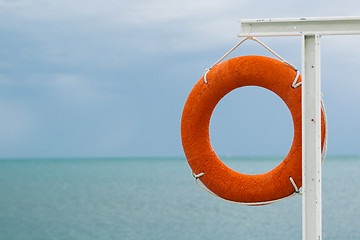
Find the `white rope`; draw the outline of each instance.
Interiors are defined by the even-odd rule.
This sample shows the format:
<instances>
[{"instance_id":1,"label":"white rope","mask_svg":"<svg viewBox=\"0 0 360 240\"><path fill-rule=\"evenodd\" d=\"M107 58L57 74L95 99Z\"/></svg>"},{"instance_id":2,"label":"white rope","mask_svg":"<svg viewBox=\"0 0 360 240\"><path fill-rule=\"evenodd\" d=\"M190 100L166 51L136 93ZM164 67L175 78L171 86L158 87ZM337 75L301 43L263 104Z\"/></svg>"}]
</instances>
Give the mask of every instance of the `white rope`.
<instances>
[{"instance_id":1,"label":"white rope","mask_svg":"<svg viewBox=\"0 0 360 240\"><path fill-rule=\"evenodd\" d=\"M209 68L205 70L204 75L204 81L206 85L208 83L207 78L207 74L212 68L218 64L223 60L232 52L244 42L247 40L251 40L255 41L265 48L275 56L283 62L288 65L296 71L296 76L291 86L295 89L296 88L302 85L302 82L297 82L299 78L300 74L300 73L297 68L274 51L264 43L254 37L246 37L233 47L223 56L215 63ZM327 117L322 97L321 99L321 107L323 111L324 117L325 130L324 145L322 156L322 163L324 160L326 155L327 149L328 129L327 121Z\"/></svg>"},{"instance_id":2,"label":"white rope","mask_svg":"<svg viewBox=\"0 0 360 240\"><path fill-rule=\"evenodd\" d=\"M321 163L323 163L325 159L327 151L328 134L328 127L327 116L326 112L325 107L322 96L321 97L321 108L323 113L324 119L325 132L324 135L325 135L324 138L324 142L322 156Z\"/></svg>"},{"instance_id":3,"label":"white rope","mask_svg":"<svg viewBox=\"0 0 360 240\"><path fill-rule=\"evenodd\" d=\"M196 175L193 171L192 173L193 177L196 179L197 179L204 175L205 173L204 172L197 174Z\"/></svg>"},{"instance_id":4,"label":"white rope","mask_svg":"<svg viewBox=\"0 0 360 240\"><path fill-rule=\"evenodd\" d=\"M204 77L204 83L206 84L208 83L207 79L207 75L210 70L221 62L231 53L244 42L247 40L252 40L257 42L258 43L270 52L284 63L286 64L295 70L297 74L294 81L292 85L293 88L295 88L301 85L301 82L296 84L297 81L299 77L299 72L297 68L292 64L286 60L261 41L254 37L247 37L243 39L233 47L224 55L216 62L210 67L206 69L205 70L203 75Z\"/></svg>"},{"instance_id":5,"label":"white rope","mask_svg":"<svg viewBox=\"0 0 360 240\"><path fill-rule=\"evenodd\" d=\"M283 62L288 65L296 71L296 76L291 86L294 88L296 88L302 85L302 82L297 83L300 74L298 70L294 65L287 61L266 45L262 42L256 38L252 37L247 37L243 39L231 49L215 63L211 67L206 69L204 73L204 81L206 85L208 82L206 77L208 72L215 66L223 60L240 45L247 40L253 40L257 42L269 51ZM270 201L262 202L251 203L241 202L237 202L225 199L212 192L198 182L198 179L206 173L203 172L198 174L192 173L194 178L197 185L204 190L210 194L224 201L238 204L252 206L269 204L281 201L287 199L296 195L297 194L302 195L301 191L299 190L291 176L290 175L289 179L295 190L294 193L286 197ZM323 100L321 96L321 107L324 117L325 132L323 149L321 161L323 163L326 156L327 148L328 134L328 130L327 117Z\"/></svg>"},{"instance_id":6,"label":"white rope","mask_svg":"<svg viewBox=\"0 0 360 240\"><path fill-rule=\"evenodd\" d=\"M196 173L192 172L192 176L193 176L197 185L202 189L213 196L214 196L226 202L228 202L242 205L253 206L269 204L281 201L287 199L296 195L297 194L302 195L302 193L297 186L291 176L290 175L289 179L295 190L294 193L286 197L270 201L262 202L251 203L241 202L237 202L225 199L212 192L198 182L198 179L205 174L204 172L198 173L200 174L194 174ZM321 97L321 107L323 112L324 118L325 131L324 142L323 150L322 154L321 163L323 163L325 159L327 151L328 133L328 129L327 116L323 100Z\"/></svg>"},{"instance_id":7,"label":"white rope","mask_svg":"<svg viewBox=\"0 0 360 240\"><path fill-rule=\"evenodd\" d=\"M293 186L295 190L295 193L297 193L301 195L302 195L302 194L298 188L292 177L290 175L289 179Z\"/></svg>"},{"instance_id":8,"label":"white rope","mask_svg":"<svg viewBox=\"0 0 360 240\"><path fill-rule=\"evenodd\" d=\"M249 39L251 38L247 37L243 39L237 44L232 48L223 56L215 63L208 69L211 70L214 66L218 64L224 59L232 52L244 42Z\"/></svg>"},{"instance_id":9,"label":"white rope","mask_svg":"<svg viewBox=\"0 0 360 240\"><path fill-rule=\"evenodd\" d=\"M274 200L262 202L247 203L245 202L238 202L226 199L223 198L212 192L198 182L198 180L199 176L197 179L195 176L201 175L200 178L204 174L203 172L199 174L194 174L192 171L192 174L194 177L196 184L205 191L213 196L214 196L226 202L228 202L236 204L251 206L263 205L270 204L284 200L294 196L298 193L296 192L286 197Z\"/></svg>"},{"instance_id":10,"label":"white rope","mask_svg":"<svg viewBox=\"0 0 360 240\"><path fill-rule=\"evenodd\" d=\"M211 66L210 68L207 68L204 73L204 81L206 85L208 83L207 78L207 73L211 70Z\"/></svg>"},{"instance_id":11,"label":"white rope","mask_svg":"<svg viewBox=\"0 0 360 240\"><path fill-rule=\"evenodd\" d=\"M204 172L198 173L200 174L194 174L196 173L192 172L192 176L193 176L197 185L208 193L224 201L238 204L243 205L253 206L260 205L275 203L276 202L287 199L296 195L297 194L302 195L302 193L297 186L291 176L290 175L289 179L295 190L296 191L292 194L288 196L283 198L265 202L249 203L241 202L237 202L225 199L212 192L198 182L198 179L205 174ZM321 99L321 108L323 113L324 119L325 130L324 143L321 161L321 163L323 163L325 159L327 151L328 133L328 127L327 116L324 103L322 97Z\"/></svg>"},{"instance_id":12,"label":"white rope","mask_svg":"<svg viewBox=\"0 0 360 240\"><path fill-rule=\"evenodd\" d=\"M212 68L218 64L224 59L239 46L244 42L250 38L248 37L247 37L243 39L232 48L223 56L215 63L209 68L206 69L204 73L204 81L206 85L207 83L207 77L206 79L207 74Z\"/></svg>"},{"instance_id":13,"label":"white rope","mask_svg":"<svg viewBox=\"0 0 360 240\"><path fill-rule=\"evenodd\" d=\"M291 67L296 71L298 71L296 67L292 64L286 60L278 54L265 44L256 38L254 37L250 38L248 38L257 42L269 51L283 62Z\"/></svg>"},{"instance_id":14,"label":"white rope","mask_svg":"<svg viewBox=\"0 0 360 240\"><path fill-rule=\"evenodd\" d=\"M298 79L300 75L299 71L297 69L296 72L297 73L295 78L291 86L291 87L295 89L295 88L299 87L302 83L302 82L297 83Z\"/></svg>"}]
</instances>

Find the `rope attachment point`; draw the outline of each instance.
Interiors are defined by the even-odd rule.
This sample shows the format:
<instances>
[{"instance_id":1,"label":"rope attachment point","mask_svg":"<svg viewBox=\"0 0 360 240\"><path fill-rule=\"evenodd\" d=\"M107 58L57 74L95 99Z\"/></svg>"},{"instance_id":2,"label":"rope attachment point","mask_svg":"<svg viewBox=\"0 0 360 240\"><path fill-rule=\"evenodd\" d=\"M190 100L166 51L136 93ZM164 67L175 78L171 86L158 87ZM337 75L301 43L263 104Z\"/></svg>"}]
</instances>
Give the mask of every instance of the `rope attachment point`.
<instances>
[{"instance_id":1,"label":"rope attachment point","mask_svg":"<svg viewBox=\"0 0 360 240\"><path fill-rule=\"evenodd\" d=\"M212 68L207 68L204 73L204 80L205 84L209 83L207 81L207 74L211 69Z\"/></svg>"},{"instance_id":2,"label":"rope attachment point","mask_svg":"<svg viewBox=\"0 0 360 240\"><path fill-rule=\"evenodd\" d=\"M289 179L295 190L295 193L301 195L302 195L302 194L297 186L294 181L292 177L290 175Z\"/></svg>"},{"instance_id":3,"label":"rope attachment point","mask_svg":"<svg viewBox=\"0 0 360 240\"><path fill-rule=\"evenodd\" d=\"M205 174L204 172L198 173L200 174L194 174L196 173L192 172L192 176L197 180L198 179Z\"/></svg>"},{"instance_id":4,"label":"rope attachment point","mask_svg":"<svg viewBox=\"0 0 360 240\"><path fill-rule=\"evenodd\" d=\"M212 192L206 188L206 187L199 183L198 179L206 173L204 172L202 172L198 174L196 174L193 172L192 171L192 176L193 176L197 185L206 192L213 196L218 198L226 202L228 202L243 205L252 206L256 206L265 205L281 201L282 200L284 200L294 196L297 194L301 194L294 182L290 176L290 182L291 180L293 184L295 189L297 189L294 193L286 197L279 199L263 202L256 202L252 203L242 202L237 202L225 199Z\"/></svg>"},{"instance_id":5,"label":"rope attachment point","mask_svg":"<svg viewBox=\"0 0 360 240\"><path fill-rule=\"evenodd\" d=\"M303 83L301 82L297 83L298 80L300 75L299 71L296 69L296 76L291 86L293 89L297 88L298 87Z\"/></svg>"}]
</instances>

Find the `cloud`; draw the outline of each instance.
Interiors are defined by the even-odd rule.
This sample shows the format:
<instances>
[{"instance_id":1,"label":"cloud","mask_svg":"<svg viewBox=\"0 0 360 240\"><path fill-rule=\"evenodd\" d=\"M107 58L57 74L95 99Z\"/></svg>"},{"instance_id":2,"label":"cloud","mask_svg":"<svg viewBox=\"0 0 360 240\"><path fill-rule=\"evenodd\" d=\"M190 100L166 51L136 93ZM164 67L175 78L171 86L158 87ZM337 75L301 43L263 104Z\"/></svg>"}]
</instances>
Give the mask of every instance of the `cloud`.
<instances>
[{"instance_id":1,"label":"cloud","mask_svg":"<svg viewBox=\"0 0 360 240\"><path fill-rule=\"evenodd\" d=\"M201 76L204 69L212 64L241 39L235 37L239 30L238 18L249 18L320 16L332 15L336 9L341 9L337 14L347 15L342 2L311 2L313 8L303 8L311 1L297 2L272 1L270 6L252 0L240 1L231 0L221 1L185 0L181 1L147 0L128 1L106 0L31 0L0 0L0 43L7 48L1 49L0 62L1 107L7 115L4 119L4 124L13 124L8 130L4 129L3 140L23 127L24 136L32 136L32 143L16 145L13 149L26 149L29 155L43 155L41 145L46 145L47 153L85 154L138 155L163 155L182 154L179 132L179 123L184 102L193 85ZM357 57L360 53L356 47L359 37L323 37L322 58L325 97L330 97L328 109L333 118L338 118L332 113L357 90L356 70L358 65ZM301 68L301 40L297 38L267 38L262 40L283 57ZM267 51L254 42L247 42L229 57L252 54L267 55ZM349 90L346 85L338 85L346 80L352 86ZM349 108L354 105L356 101L348 101ZM220 141L219 148L223 148L226 141ZM239 153L235 146L229 153ZM241 115L244 111L236 112L234 118ZM340 93L341 97L335 96L330 92ZM354 12L358 3L352 3ZM351 2L344 0L347 5Z\"/></svg>"},{"instance_id":2,"label":"cloud","mask_svg":"<svg viewBox=\"0 0 360 240\"><path fill-rule=\"evenodd\" d=\"M223 1L215 1L197 0L199 1L187 0L166 1L160 0L155 0L151 1L134 1L134 5L130 9L125 16L126 23L146 23L151 24L155 23L164 24L168 21L181 20L185 20L189 23L193 19L199 20L201 19L207 21L212 19L221 12L227 12L232 9L236 2L237 7L245 7L250 1L246 1L238 2L229 0Z\"/></svg>"},{"instance_id":3,"label":"cloud","mask_svg":"<svg viewBox=\"0 0 360 240\"><path fill-rule=\"evenodd\" d=\"M84 103L91 104L95 101L99 101L99 94L98 96L99 91L95 91L93 85L89 79L86 79L79 75L69 74L56 74L48 76L50 77L47 80L48 89L52 91L52 95L58 98L64 99L70 104L75 104Z\"/></svg>"},{"instance_id":4,"label":"cloud","mask_svg":"<svg viewBox=\"0 0 360 240\"><path fill-rule=\"evenodd\" d=\"M163 1L159 0L147 1L114 1L110 0L100 1L95 0L83 1L71 1L67 0L61 1L33 0L35 1L1 1L5 7L0 12L3 20L0 26L6 28L21 30L41 42L46 47L59 41L83 42L79 50L85 46L89 46L96 52L96 44L106 46L110 43L113 47L119 43L118 49L122 46L127 50L129 46L147 51L168 52L169 47L173 51L184 51L188 49L202 49L212 47L221 40L233 38L237 27L237 18L232 14L226 14L235 11L233 5L237 8L244 7L253 1L244 1L240 3L235 1L193 1L189 0ZM53 53L58 54L61 49L59 49ZM229 30L233 32L228 36Z\"/></svg>"},{"instance_id":5,"label":"cloud","mask_svg":"<svg viewBox=\"0 0 360 240\"><path fill-rule=\"evenodd\" d=\"M30 141L32 137L40 127L37 123L38 123L37 118L33 111L29 109L25 106L21 100L5 100L1 99L0 102L0 110L1 114L0 123L0 143L3 155L9 154L9 149L14 150L14 146L25 144ZM13 154L17 154L15 151Z\"/></svg>"},{"instance_id":6,"label":"cloud","mask_svg":"<svg viewBox=\"0 0 360 240\"><path fill-rule=\"evenodd\" d=\"M10 10L14 10L25 7L29 5L29 1L23 0L0 0L0 5L1 9L8 11Z\"/></svg>"},{"instance_id":7,"label":"cloud","mask_svg":"<svg viewBox=\"0 0 360 240\"><path fill-rule=\"evenodd\" d=\"M201 18L210 19L215 15L232 9L246 6L253 2L250 0L239 2L232 0L217 1L195 0L175 0L171 1L157 0L142 0L130 1L104 0L101 1L97 0L65 0L61 1L37 0L30 1L20 0L1 0L0 3L4 12L14 11L10 13L23 18L37 20L49 20L70 19L74 20L84 18L82 19L98 18L96 19L110 20L114 23L121 24L139 23L144 24L164 23L171 20L182 19Z\"/></svg>"}]
</instances>

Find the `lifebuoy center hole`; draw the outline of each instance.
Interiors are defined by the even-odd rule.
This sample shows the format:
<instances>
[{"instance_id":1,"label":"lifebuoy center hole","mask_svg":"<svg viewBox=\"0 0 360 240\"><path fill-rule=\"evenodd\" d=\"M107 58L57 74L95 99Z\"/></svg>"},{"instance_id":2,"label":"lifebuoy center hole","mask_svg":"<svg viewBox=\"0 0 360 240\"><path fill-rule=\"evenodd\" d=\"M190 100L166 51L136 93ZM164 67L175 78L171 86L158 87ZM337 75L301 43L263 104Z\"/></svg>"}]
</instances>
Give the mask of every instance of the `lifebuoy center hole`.
<instances>
[{"instance_id":1,"label":"lifebuoy center hole","mask_svg":"<svg viewBox=\"0 0 360 240\"><path fill-rule=\"evenodd\" d=\"M221 160L230 168L238 172L246 174L259 174L268 172L280 164L289 152L293 139L294 134L292 117L288 108L281 98L274 93L264 88L248 86L236 89L229 93L224 97L220 101L213 112L210 124L210 135L212 147Z\"/></svg>"}]
</instances>

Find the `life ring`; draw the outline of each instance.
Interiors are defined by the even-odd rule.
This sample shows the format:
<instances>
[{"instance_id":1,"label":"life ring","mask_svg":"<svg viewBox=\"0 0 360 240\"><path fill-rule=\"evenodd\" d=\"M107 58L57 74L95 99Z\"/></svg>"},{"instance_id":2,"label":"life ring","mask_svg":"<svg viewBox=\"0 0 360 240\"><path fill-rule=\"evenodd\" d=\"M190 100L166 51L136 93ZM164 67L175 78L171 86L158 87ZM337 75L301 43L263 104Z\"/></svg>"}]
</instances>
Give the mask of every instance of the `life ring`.
<instances>
[{"instance_id":1,"label":"life ring","mask_svg":"<svg viewBox=\"0 0 360 240\"><path fill-rule=\"evenodd\" d=\"M301 104L301 87L293 88L292 84L297 74L289 65L271 58L260 56L243 56L230 59L212 68L207 74L207 85L204 81L204 77L199 80L192 90L187 99L183 111L181 121L181 136L184 153L194 174L201 174L200 180L210 191L227 200L244 203L267 203L290 196L295 192L294 186L289 179L290 176L299 189L302 184L302 127ZM245 86L256 86L265 88L277 94L285 103L291 112L294 128L294 136L291 148L283 161L272 170L264 174L252 175L242 174L231 169L222 162L216 154L211 145L209 134L209 126L212 113L218 102L227 94L237 88ZM321 132L322 136L321 148L323 149L325 132L324 117L322 112ZM301 75L298 80L301 81Z\"/></svg>"}]
</instances>

